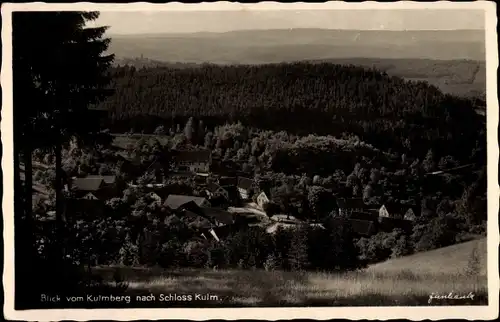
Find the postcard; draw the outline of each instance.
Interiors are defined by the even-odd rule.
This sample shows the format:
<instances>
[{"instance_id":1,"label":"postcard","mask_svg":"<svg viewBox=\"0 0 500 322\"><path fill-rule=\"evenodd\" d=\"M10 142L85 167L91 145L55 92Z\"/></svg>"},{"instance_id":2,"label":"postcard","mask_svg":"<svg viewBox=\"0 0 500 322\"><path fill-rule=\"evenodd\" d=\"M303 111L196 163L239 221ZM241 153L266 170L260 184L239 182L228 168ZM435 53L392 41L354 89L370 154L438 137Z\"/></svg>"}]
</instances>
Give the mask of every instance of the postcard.
<instances>
[{"instance_id":1,"label":"postcard","mask_svg":"<svg viewBox=\"0 0 500 322\"><path fill-rule=\"evenodd\" d=\"M191 4L111 3L8 3L2 5L2 110L1 118L4 244L4 314L7 319L30 321L172 319L199 320L278 319L494 319L498 317L499 282L498 269L498 128L496 4L492 2L435 2L351 3L338 1L313 4L264 2L252 4L221 2Z\"/></svg>"}]
</instances>

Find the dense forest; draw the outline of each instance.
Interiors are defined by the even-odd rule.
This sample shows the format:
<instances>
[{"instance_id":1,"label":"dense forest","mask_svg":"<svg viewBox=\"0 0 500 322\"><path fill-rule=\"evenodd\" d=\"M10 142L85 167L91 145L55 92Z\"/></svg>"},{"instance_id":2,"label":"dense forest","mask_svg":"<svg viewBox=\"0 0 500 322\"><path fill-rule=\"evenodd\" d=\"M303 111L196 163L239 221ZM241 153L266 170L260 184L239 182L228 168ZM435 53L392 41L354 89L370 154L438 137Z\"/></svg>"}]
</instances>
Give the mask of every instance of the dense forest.
<instances>
[{"instance_id":1,"label":"dense forest","mask_svg":"<svg viewBox=\"0 0 500 322\"><path fill-rule=\"evenodd\" d=\"M137 131L151 134L158 125L173 127L179 123L184 124L189 117L201 118L211 128L229 121L240 121L244 124L262 129L283 130L296 134L312 134L340 136L345 133L356 135L362 140L382 150L398 151L410 156L421 157L431 148L440 156L451 155L461 162L468 162L473 150L485 148L486 132L483 117L475 114L473 100L444 94L438 88L423 82L406 81L401 78L389 76L372 69L323 63L318 64L295 63L253 66L228 66L206 65L200 68L169 68L163 67L138 69L127 66L112 68L112 75L115 94L99 106L110 111L109 129L116 132Z\"/></svg>"}]
</instances>

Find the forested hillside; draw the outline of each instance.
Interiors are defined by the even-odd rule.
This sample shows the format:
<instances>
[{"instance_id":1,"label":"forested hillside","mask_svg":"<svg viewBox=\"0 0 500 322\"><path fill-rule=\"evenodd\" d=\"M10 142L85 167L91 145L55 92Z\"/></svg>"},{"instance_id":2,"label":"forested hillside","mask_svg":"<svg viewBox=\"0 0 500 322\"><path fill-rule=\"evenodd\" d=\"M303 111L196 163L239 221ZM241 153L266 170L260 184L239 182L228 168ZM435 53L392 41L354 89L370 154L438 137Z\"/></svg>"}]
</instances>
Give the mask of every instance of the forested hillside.
<instances>
[{"instance_id":1,"label":"forested hillside","mask_svg":"<svg viewBox=\"0 0 500 322\"><path fill-rule=\"evenodd\" d=\"M384 151L397 151L422 159L430 148L441 156L451 155L460 162L470 162L474 151L483 149L485 145L485 132L484 119L474 113L472 100L444 94L437 88L422 82L408 81L369 69L325 63L315 64L301 63L252 66L228 66L206 65L199 68L172 68L162 67L137 69L133 67L116 67L112 71L116 93L100 106L110 111L111 123L107 125L114 131L128 131L132 129L152 133L157 126L175 127L179 123L184 124L189 116L202 119L209 128L230 121L240 121L247 125L261 129L284 130L297 134L316 134L340 136L344 133L355 134L362 140Z\"/></svg>"}]
</instances>

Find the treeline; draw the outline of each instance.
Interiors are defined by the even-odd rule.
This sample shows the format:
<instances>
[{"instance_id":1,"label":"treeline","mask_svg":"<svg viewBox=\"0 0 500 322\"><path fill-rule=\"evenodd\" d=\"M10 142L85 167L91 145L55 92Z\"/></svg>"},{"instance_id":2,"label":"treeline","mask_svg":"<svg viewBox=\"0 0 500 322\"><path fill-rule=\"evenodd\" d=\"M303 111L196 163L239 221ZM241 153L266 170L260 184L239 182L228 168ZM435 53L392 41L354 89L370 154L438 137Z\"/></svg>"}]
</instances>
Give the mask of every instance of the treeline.
<instances>
[{"instance_id":1,"label":"treeline","mask_svg":"<svg viewBox=\"0 0 500 322\"><path fill-rule=\"evenodd\" d=\"M228 66L206 65L199 68L178 69L163 67L138 69L128 66L112 68L114 95L100 105L110 111L110 122L106 125L115 131L126 132L132 128L138 132L152 133L159 124L174 127L178 124L184 124L189 117L201 118L209 128L228 121L240 121L257 128L288 131L298 134L312 133L338 136L345 132L357 135L363 140L383 150L392 149L420 157L430 148L455 157L461 161L467 158L478 143L485 145L485 129L482 118L474 113L472 100L445 95L435 87L423 82L406 81L397 77L392 77L372 69L323 63L319 64L293 63L255 66Z\"/></svg>"}]
</instances>

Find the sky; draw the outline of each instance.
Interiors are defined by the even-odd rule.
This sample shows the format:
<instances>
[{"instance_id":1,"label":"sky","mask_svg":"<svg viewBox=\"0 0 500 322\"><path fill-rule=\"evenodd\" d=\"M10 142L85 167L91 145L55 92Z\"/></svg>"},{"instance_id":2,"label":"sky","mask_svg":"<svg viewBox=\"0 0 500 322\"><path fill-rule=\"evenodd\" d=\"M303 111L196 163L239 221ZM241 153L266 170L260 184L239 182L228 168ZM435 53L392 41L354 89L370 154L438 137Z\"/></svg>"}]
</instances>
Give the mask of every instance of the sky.
<instances>
[{"instance_id":1,"label":"sky","mask_svg":"<svg viewBox=\"0 0 500 322\"><path fill-rule=\"evenodd\" d=\"M146 11L120 12L102 11L101 15L94 25L102 25L109 26L108 35L115 35L159 33L227 32L237 30L248 30L304 28L339 29L364 30L443 30L466 29L484 29L485 15L484 10L458 9L445 9L377 10L373 9L369 10L335 10L272 10L206 11Z\"/></svg>"}]
</instances>

